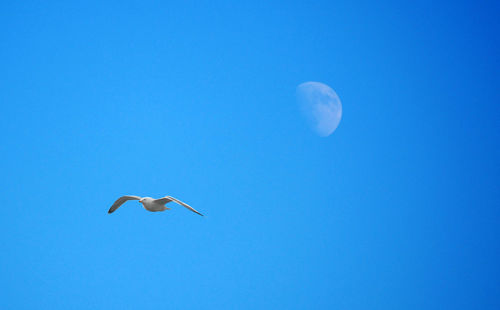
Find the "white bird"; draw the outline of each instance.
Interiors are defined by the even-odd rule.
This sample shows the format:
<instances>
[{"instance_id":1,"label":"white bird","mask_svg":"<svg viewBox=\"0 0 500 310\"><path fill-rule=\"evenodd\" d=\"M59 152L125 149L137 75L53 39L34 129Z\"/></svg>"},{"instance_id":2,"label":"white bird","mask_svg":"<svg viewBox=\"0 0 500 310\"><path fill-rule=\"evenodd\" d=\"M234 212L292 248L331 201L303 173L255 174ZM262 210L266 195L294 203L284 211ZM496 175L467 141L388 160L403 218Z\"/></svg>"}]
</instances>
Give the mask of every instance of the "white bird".
<instances>
[{"instance_id":1,"label":"white bird","mask_svg":"<svg viewBox=\"0 0 500 310\"><path fill-rule=\"evenodd\" d=\"M108 214L112 213L127 201L132 200L138 200L142 204L145 209L152 212L156 212L160 211L171 210L165 206L169 202L173 201L200 215L202 216L204 215L200 213L187 204L170 196L167 196L159 199L155 199L150 197L146 197L142 198L138 196L126 195L116 200L113 204L108 211Z\"/></svg>"}]
</instances>

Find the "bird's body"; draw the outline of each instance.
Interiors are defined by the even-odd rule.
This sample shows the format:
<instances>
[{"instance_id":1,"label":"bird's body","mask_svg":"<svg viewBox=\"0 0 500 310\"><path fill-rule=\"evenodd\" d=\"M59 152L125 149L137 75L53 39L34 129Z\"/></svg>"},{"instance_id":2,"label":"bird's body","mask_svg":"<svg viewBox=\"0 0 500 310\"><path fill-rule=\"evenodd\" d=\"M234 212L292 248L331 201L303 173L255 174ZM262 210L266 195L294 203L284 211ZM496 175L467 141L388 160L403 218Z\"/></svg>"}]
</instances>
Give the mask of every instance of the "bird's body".
<instances>
[{"instance_id":1,"label":"bird's body","mask_svg":"<svg viewBox=\"0 0 500 310\"><path fill-rule=\"evenodd\" d=\"M150 197L146 197L142 198L138 196L125 195L121 197L112 205L108 211L108 213L112 213L127 201L130 200L138 200L143 205L144 209L149 210L147 211L155 212L169 210L171 210L165 206L169 202L173 201L200 215L203 216L203 215L188 205L170 196L162 197L164 198L155 199Z\"/></svg>"},{"instance_id":2,"label":"bird's body","mask_svg":"<svg viewBox=\"0 0 500 310\"><path fill-rule=\"evenodd\" d=\"M139 202L143 205L144 209L149 210L147 211L155 212L167 210L170 209L165 206L166 203L157 202L155 199L148 197L144 197L146 198L142 198Z\"/></svg>"}]
</instances>

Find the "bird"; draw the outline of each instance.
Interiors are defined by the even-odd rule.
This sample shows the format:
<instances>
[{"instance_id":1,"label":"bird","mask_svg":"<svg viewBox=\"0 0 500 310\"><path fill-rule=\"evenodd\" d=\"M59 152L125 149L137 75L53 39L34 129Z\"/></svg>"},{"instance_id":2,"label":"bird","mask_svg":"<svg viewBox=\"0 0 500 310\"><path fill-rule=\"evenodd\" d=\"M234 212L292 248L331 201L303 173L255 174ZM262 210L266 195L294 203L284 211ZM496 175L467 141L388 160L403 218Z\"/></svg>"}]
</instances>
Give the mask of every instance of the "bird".
<instances>
[{"instance_id":1,"label":"bird","mask_svg":"<svg viewBox=\"0 0 500 310\"><path fill-rule=\"evenodd\" d=\"M187 204L175 198L170 196L166 196L162 198L156 199L149 197L142 197L131 195L124 195L116 200L113 204L108 211L108 214L110 214L117 210L121 205L130 200L137 200L143 205L144 209L152 212L156 212L160 211L171 210L165 206L168 203L173 201L181 205L195 213L199 214L199 215L203 216L203 215Z\"/></svg>"}]
</instances>

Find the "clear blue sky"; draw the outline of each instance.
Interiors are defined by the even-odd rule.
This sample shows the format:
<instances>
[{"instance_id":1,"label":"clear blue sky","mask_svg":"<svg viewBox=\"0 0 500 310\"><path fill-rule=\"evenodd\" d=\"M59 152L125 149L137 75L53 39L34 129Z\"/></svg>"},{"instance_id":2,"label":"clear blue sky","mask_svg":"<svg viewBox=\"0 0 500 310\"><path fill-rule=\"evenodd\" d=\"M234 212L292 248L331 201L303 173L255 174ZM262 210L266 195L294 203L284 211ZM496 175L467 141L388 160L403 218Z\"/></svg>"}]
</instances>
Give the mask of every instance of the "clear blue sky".
<instances>
[{"instance_id":1,"label":"clear blue sky","mask_svg":"<svg viewBox=\"0 0 500 310\"><path fill-rule=\"evenodd\" d=\"M496 1L357 2L353 1L183 1L91 2L4 1L0 6L0 138L1 168L0 309L500 309L500 216L499 7ZM333 87L343 102L343 119L333 136L318 138L306 127L295 102L295 87L305 81L319 81ZM172 194L207 215L202 218L179 206L162 213L148 213L133 201L108 216L108 207L122 194L158 197Z\"/></svg>"}]
</instances>

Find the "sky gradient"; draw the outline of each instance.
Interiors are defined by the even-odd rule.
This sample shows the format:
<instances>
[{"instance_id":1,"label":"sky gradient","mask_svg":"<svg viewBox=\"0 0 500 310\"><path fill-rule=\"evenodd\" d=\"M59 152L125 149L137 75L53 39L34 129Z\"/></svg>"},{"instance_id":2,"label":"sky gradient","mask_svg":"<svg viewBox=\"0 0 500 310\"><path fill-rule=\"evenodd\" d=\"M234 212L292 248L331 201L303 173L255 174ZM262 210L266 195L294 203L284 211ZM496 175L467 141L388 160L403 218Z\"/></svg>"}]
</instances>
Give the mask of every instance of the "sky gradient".
<instances>
[{"instance_id":1,"label":"sky gradient","mask_svg":"<svg viewBox=\"0 0 500 310\"><path fill-rule=\"evenodd\" d=\"M23 1L0 4L0 98L1 208L0 225L0 309L500 309L499 86L499 5L492 1L420 1L408 5L400 2L310 1L269 2L191 1L168 4L160 1L110 2ZM296 86L309 80L332 86L342 101L343 115L338 129L328 138L317 137L306 125L295 99ZM205 214L203 218L177 205L162 213L148 213L136 202L129 202L110 216L106 212L115 199L124 194L157 197L172 195Z\"/></svg>"}]
</instances>

